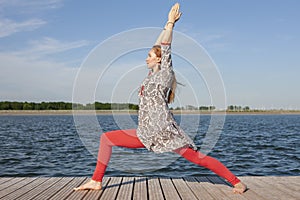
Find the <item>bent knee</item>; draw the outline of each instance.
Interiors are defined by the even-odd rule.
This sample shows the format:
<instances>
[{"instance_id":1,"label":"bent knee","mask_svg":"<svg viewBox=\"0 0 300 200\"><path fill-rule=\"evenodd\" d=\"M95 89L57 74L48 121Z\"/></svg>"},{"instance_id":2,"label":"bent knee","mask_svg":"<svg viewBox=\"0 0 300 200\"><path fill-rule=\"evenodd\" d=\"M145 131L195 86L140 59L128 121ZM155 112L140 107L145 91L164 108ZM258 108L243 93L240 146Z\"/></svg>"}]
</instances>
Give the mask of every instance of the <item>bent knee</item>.
<instances>
[{"instance_id":1,"label":"bent knee","mask_svg":"<svg viewBox=\"0 0 300 200\"><path fill-rule=\"evenodd\" d=\"M100 144L112 145L111 144L111 142L107 134L108 133L103 133L100 137Z\"/></svg>"}]
</instances>

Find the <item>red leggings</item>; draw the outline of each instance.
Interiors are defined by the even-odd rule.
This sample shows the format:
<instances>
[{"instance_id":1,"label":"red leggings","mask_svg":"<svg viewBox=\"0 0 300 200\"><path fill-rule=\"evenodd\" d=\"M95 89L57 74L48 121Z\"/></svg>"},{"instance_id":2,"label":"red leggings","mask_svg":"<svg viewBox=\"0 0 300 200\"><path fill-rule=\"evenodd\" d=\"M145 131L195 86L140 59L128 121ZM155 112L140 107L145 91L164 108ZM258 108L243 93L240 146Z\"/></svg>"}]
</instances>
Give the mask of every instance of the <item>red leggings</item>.
<instances>
[{"instance_id":1,"label":"red leggings","mask_svg":"<svg viewBox=\"0 0 300 200\"><path fill-rule=\"evenodd\" d=\"M118 130L105 133L101 135L99 152L98 153L98 158L96 168L92 177L93 180L102 182L103 177L111 156L112 151L112 147L115 146L130 148L145 148L145 147L138 138L136 134L136 129L131 129L129 130ZM187 148L182 148L174 150L174 152L180 155L186 159L198 165L205 167L209 169L226 180L233 185L234 185L241 181L227 168L219 161L209 156L207 156L198 151L193 150L192 148L186 147Z\"/></svg>"}]
</instances>

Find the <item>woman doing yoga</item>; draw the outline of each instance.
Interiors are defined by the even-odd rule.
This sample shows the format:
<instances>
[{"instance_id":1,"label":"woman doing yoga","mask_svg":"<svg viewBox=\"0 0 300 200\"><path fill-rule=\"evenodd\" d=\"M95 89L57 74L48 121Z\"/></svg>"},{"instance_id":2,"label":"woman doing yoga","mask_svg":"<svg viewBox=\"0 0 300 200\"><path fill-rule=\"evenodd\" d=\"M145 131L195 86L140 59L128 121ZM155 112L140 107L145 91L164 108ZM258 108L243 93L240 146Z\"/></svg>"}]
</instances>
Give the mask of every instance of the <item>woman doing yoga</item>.
<instances>
[{"instance_id":1,"label":"woman doing yoga","mask_svg":"<svg viewBox=\"0 0 300 200\"><path fill-rule=\"evenodd\" d=\"M101 135L97 163L92 179L88 182L74 189L76 190L91 189L102 189L102 180L111 156L113 146L132 148L145 148L156 153L171 152L177 153L189 161L209 169L232 184L234 193L244 193L247 187L243 183L219 161L198 151L194 143L184 132L175 121L172 114L169 109L168 104L174 100L174 94L176 86L176 81L172 66L171 53L172 31L175 24L181 16L178 2L169 10L168 20L163 30L152 49L149 52L146 61L150 72L143 82L139 92L139 97L138 128L130 130L118 130L104 133Z\"/></svg>"}]
</instances>

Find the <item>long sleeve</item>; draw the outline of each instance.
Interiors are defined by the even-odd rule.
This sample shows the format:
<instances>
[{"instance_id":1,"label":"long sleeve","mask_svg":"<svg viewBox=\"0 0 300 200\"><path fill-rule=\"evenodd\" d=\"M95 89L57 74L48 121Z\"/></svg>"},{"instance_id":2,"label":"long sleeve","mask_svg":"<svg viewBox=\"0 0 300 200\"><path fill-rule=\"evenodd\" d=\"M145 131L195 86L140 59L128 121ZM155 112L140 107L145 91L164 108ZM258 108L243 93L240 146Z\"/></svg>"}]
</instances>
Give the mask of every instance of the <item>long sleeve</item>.
<instances>
[{"instance_id":1,"label":"long sleeve","mask_svg":"<svg viewBox=\"0 0 300 200\"><path fill-rule=\"evenodd\" d=\"M155 43L155 45L161 45L162 40L165 33L165 28L160 34Z\"/></svg>"},{"instance_id":2,"label":"long sleeve","mask_svg":"<svg viewBox=\"0 0 300 200\"><path fill-rule=\"evenodd\" d=\"M160 34L155 43L155 45L161 45L162 43L164 44L168 43L166 44L170 44L172 41L172 32L173 32L172 30L164 29L163 30Z\"/></svg>"},{"instance_id":3,"label":"long sleeve","mask_svg":"<svg viewBox=\"0 0 300 200\"><path fill-rule=\"evenodd\" d=\"M158 38L155 44L156 45L160 45L161 47L161 69L167 69L172 67L171 52L171 46L173 30L171 29L167 29L165 28L161 33Z\"/></svg>"},{"instance_id":4,"label":"long sleeve","mask_svg":"<svg viewBox=\"0 0 300 200\"><path fill-rule=\"evenodd\" d=\"M171 45L172 39L173 30L171 29L167 29L163 31L165 32L164 33L162 39L161 44L167 44Z\"/></svg>"},{"instance_id":5,"label":"long sleeve","mask_svg":"<svg viewBox=\"0 0 300 200\"><path fill-rule=\"evenodd\" d=\"M172 68L171 50L171 45L170 43L166 43L162 42L161 45L161 68L162 70Z\"/></svg>"}]
</instances>

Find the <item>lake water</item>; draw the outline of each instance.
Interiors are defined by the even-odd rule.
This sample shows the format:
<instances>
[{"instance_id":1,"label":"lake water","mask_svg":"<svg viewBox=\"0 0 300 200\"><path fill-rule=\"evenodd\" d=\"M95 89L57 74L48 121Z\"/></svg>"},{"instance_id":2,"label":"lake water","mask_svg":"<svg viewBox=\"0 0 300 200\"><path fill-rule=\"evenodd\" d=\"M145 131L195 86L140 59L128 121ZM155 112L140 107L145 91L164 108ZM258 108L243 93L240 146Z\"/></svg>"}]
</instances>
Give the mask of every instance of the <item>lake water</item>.
<instances>
[{"instance_id":1,"label":"lake water","mask_svg":"<svg viewBox=\"0 0 300 200\"><path fill-rule=\"evenodd\" d=\"M121 129L113 115L100 115L96 118L101 126L101 130L90 130L87 125L86 132L93 132L92 140L95 142L87 149L77 130L72 115L47 115L33 116L0 116L0 145L1 149L0 160L0 176L91 176L95 167L97 150L101 131ZM249 175L300 175L300 115L227 115L219 137L209 155L215 157L223 163L238 176ZM172 153L162 154L156 154L143 149L129 149L114 147L111 162L105 175L114 176L170 176L174 177L185 176L191 176L212 175L213 173L206 169L189 162ZM196 144L201 146L208 129L211 118L211 115L200 115L200 122L195 125L194 121L199 119L199 115L186 115L182 124L184 130L193 134L193 138ZM137 116L132 114L130 118L134 123L124 123L132 128L136 128ZM180 123L182 117L175 115L176 120ZM121 114L117 119L122 119Z\"/></svg>"}]
</instances>

